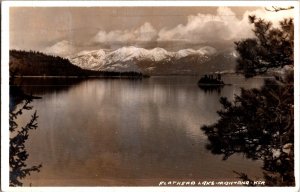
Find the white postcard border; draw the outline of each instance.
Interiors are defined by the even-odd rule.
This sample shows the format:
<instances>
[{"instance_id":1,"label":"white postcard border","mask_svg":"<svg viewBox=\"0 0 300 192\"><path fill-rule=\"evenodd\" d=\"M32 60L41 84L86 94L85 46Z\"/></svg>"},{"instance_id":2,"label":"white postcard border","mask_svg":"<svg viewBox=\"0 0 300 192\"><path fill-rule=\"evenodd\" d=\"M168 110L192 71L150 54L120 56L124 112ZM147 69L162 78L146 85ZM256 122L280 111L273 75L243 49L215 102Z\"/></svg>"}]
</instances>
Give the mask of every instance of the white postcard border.
<instances>
[{"instance_id":1,"label":"white postcard border","mask_svg":"<svg viewBox=\"0 0 300 192\"><path fill-rule=\"evenodd\" d=\"M259 190L280 191L299 191L299 149L299 140L300 136L299 131L300 126L299 125L299 103L300 95L299 88L300 84L299 63L299 1L3 1L2 4L1 49L1 191L9 191L70 191L74 192L81 191L106 191L110 192L125 191L139 191L143 190L145 192L151 191L166 192L201 191L222 191L226 190L235 191L255 191ZM236 6L285 6L288 4L295 7L295 16L294 20L295 32L295 45L294 49L295 53L294 66L294 82L295 88L294 92L295 116L295 165L296 187L9 187L9 128L8 116L9 112L9 72L9 8L12 7L90 7L94 6L107 7L153 6L151 7L168 6Z\"/></svg>"}]
</instances>

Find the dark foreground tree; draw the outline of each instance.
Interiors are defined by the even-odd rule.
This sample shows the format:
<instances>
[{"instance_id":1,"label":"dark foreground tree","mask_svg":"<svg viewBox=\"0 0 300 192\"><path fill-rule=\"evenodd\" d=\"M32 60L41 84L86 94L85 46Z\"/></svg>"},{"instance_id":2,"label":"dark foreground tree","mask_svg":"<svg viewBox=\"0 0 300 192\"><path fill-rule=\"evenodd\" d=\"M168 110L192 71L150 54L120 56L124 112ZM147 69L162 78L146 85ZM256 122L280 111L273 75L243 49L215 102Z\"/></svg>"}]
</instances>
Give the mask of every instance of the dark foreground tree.
<instances>
[{"instance_id":1,"label":"dark foreground tree","mask_svg":"<svg viewBox=\"0 0 300 192\"><path fill-rule=\"evenodd\" d=\"M256 38L243 40L236 43L236 49L240 55L238 62L239 64L238 69L248 77L264 73L271 69L276 71L274 80L266 80L262 88L249 90L241 89L241 96L235 96L234 102L230 102L225 98L221 98L220 101L223 107L218 113L220 117L218 122L209 126L204 126L201 128L208 137L209 143L207 147L213 154L222 154L224 159L229 158L232 154L239 153L244 154L246 158L263 161L263 167L266 184L272 186L290 186L295 185L294 172L294 97L293 64L293 19L286 19L282 22L280 28L273 28L271 23L254 17L255 16L249 16L250 23L254 24L254 31ZM240 178L251 180L245 173L239 173Z\"/></svg>"},{"instance_id":2,"label":"dark foreground tree","mask_svg":"<svg viewBox=\"0 0 300 192\"><path fill-rule=\"evenodd\" d=\"M293 29L294 31L293 19L285 19L280 22L280 27L278 28L272 27L272 23L255 17L256 16L249 16L250 23L254 25L254 30L255 38L251 38L235 42L237 50L240 56L237 61L238 63L237 70L245 74L246 77L250 77L267 72L267 70L293 64L293 54L294 36Z\"/></svg>"},{"instance_id":3,"label":"dark foreground tree","mask_svg":"<svg viewBox=\"0 0 300 192\"><path fill-rule=\"evenodd\" d=\"M9 119L9 129L10 133L9 148L9 158L10 174L10 178L9 182L10 186L21 186L24 184L20 181L32 172L39 172L42 165L32 166L31 167L27 166L26 161L28 159L29 155L26 149L25 144L29 137L29 131L37 128L37 120L38 116L36 111L32 114L31 118L27 124L22 127L17 124L17 120L25 111L29 111L33 109L33 107L29 105L36 97L29 95L25 94L20 87L14 84L14 78L10 78L10 96Z\"/></svg>"}]
</instances>

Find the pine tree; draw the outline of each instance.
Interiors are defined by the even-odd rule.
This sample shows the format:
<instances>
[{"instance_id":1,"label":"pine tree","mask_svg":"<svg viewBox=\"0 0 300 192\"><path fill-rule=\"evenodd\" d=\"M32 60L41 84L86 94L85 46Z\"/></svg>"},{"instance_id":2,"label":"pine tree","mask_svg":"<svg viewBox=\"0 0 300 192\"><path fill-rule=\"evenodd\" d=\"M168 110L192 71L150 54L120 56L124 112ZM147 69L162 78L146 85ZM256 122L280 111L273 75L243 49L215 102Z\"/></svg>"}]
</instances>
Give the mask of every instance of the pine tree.
<instances>
[{"instance_id":1,"label":"pine tree","mask_svg":"<svg viewBox=\"0 0 300 192\"><path fill-rule=\"evenodd\" d=\"M281 186L288 186L295 185L294 170L294 92L293 69L293 50L294 40L292 19L285 19L280 24L280 28L276 28L272 27L272 23L259 19L254 16L249 16L250 23L254 25L254 30L255 38L242 40L236 43L236 49L240 55L238 59L238 70L242 72L246 77L251 77L259 74L263 74L272 69L280 69L285 72L272 80L266 80L263 88L247 90L241 89L241 96L236 96L233 102L229 102L225 97L220 99L223 109L217 112L220 117L219 121L213 125L205 126L201 128L208 137L209 141L207 148L214 154L222 154L224 160L236 153L242 153L248 158L254 160L262 160L263 164L264 176L266 180L266 184L272 186L276 185ZM243 173L238 173L240 178L252 181ZM282 69L285 66L289 66L287 71Z\"/></svg>"},{"instance_id":2,"label":"pine tree","mask_svg":"<svg viewBox=\"0 0 300 192\"><path fill-rule=\"evenodd\" d=\"M236 49L240 56L237 61L238 63L237 70L238 70L244 73L246 77L249 77L267 72L268 69L273 68L282 67L286 65L293 65L293 54L294 36L293 29L294 31L293 19L284 19L280 24L280 28L272 27L272 23L266 21L262 19L256 18L256 16L249 16L249 20L251 24L255 27L253 31L255 35L255 38L251 38L235 42L236 46Z\"/></svg>"},{"instance_id":3,"label":"pine tree","mask_svg":"<svg viewBox=\"0 0 300 192\"><path fill-rule=\"evenodd\" d=\"M29 132L37 128L38 127L37 122L38 117L36 111L32 114L31 118L27 124L22 127L17 124L17 119L23 114L25 110L31 111L33 108L30 104L36 97L29 95L25 94L19 86L14 83L14 78L15 77L11 76L10 81L10 97L9 120L9 129L10 133L9 144L9 162L10 170L9 175L10 179L9 182L10 186L21 186L24 184L20 181L23 179L28 175L29 175L33 172L39 172L42 165L37 165L29 167L27 166L26 161L28 159L29 155L26 149L25 144L29 136ZM11 74L15 74L12 71ZM18 106L21 104L21 107Z\"/></svg>"}]
</instances>

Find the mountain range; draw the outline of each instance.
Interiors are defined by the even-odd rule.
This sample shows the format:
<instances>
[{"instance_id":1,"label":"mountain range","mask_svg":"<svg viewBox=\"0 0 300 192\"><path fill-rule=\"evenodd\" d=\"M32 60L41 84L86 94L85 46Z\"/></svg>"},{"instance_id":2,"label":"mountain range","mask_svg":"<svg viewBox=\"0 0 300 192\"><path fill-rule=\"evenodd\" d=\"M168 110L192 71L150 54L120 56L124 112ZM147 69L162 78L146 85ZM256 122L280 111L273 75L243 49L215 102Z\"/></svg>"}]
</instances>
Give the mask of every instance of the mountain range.
<instances>
[{"instance_id":1,"label":"mountain range","mask_svg":"<svg viewBox=\"0 0 300 192\"><path fill-rule=\"evenodd\" d=\"M84 69L75 65L71 63L68 59L57 56L46 55L46 54L40 52L34 51L10 50L9 53L9 69L11 77L24 76L58 76L63 77L61 76L68 77L72 76L75 77L94 77L113 78L117 77L118 78L122 78L139 79L146 76L141 73L136 71L126 71L122 72L116 71L112 71L94 70Z\"/></svg>"},{"instance_id":2,"label":"mountain range","mask_svg":"<svg viewBox=\"0 0 300 192\"><path fill-rule=\"evenodd\" d=\"M233 49L230 48L219 51L212 47L208 46L203 47L197 50L191 49L183 49L175 52L171 52L161 48L145 49L132 46L124 47L114 50L103 49L88 51L82 51L74 55L67 57L71 63L84 69L99 71L116 71L121 72L132 71L139 72L151 75L184 75L201 74L220 71L231 71L235 69L236 63L236 55Z\"/></svg>"}]
</instances>

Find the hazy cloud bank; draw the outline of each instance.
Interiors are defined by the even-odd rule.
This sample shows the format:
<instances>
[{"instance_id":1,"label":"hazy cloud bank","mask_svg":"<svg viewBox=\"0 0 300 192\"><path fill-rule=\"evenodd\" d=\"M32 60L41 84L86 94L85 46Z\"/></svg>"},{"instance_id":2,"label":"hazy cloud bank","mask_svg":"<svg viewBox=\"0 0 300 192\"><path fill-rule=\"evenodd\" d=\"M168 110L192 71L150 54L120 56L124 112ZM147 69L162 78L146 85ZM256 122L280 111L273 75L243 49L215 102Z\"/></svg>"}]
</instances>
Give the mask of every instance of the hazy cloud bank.
<instances>
[{"instance_id":1,"label":"hazy cloud bank","mask_svg":"<svg viewBox=\"0 0 300 192\"><path fill-rule=\"evenodd\" d=\"M246 11L240 20L231 9L227 7L219 7L216 14L203 14L191 15L187 17L187 22L183 24L179 24L172 28L155 29L150 22L146 22L142 25L136 28L121 30L114 30L110 31L100 30L91 38L86 37L89 44L99 45L99 48L104 48L100 45L107 44L113 44L117 42L119 46L124 46L140 44L149 44L153 45L162 44L161 42L183 42L193 44L203 44L211 42L233 41L253 36L251 28L252 28L248 20L248 15L256 15L256 16L273 22L274 26L278 26L278 21L288 17L293 17L294 10L275 12L266 11L262 8L254 11ZM77 51L72 43L66 40L64 40L49 47L45 48L45 52L57 55L64 56L72 54Z\"/></svg>"}]
</instances>

